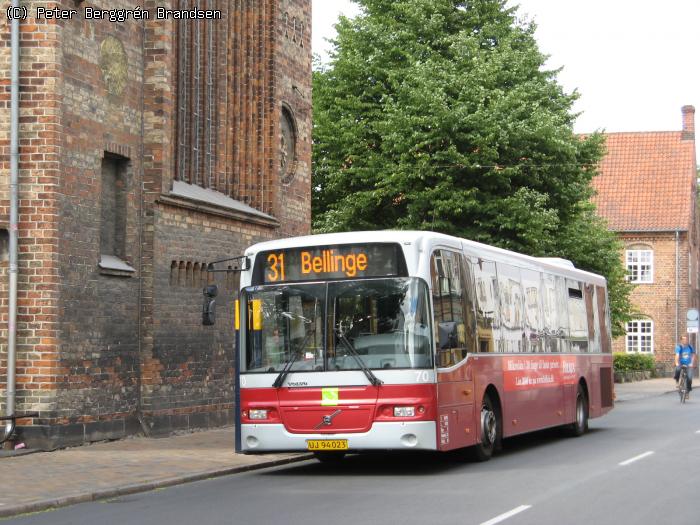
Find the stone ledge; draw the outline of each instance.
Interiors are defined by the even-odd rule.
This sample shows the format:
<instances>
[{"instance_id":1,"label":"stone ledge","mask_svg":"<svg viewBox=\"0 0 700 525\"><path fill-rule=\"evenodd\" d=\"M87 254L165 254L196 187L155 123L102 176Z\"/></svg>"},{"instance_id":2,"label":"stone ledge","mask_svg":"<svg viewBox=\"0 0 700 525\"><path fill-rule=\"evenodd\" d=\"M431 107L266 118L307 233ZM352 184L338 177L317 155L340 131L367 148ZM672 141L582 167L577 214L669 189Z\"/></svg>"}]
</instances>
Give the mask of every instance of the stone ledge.
<instances>
[{"instance_id":1,"label":"stone ledge","mask_svg":"<svg viewBox=\"0 0 700 525\"><path fill-rule=\"evenodd\" d=\"M653 376L652 371L648 370L641 371L614 372L614 383L626 383L647 380L651 379Z\"/></svg>"},{"instance_id":2,"label":"stone ledge","mask_svg":"<svg viewBox=\"0 0 700 525\"><path fill-rule=\"evenodd\" d=\"M47 451L61 448L77 446L94 442L122 439L129 436L144 434L144 429L138 419L134 415L111 420L81 423L72 423L61 425L34 425L18 427L18 437L17 441L26 443L28 450L37 450ZM144 424L148 427L149 437L160 438L167 437L178 431L186 431L226 427L234 424L234 412L230 409L222 409L209 412L196 412L189 414L164 414L155 416L144 414Z\"/></svg>"},{"instance_id":3,"label":"stone ledge","mask_svg":"<svg viewBox=\"0 0 700 525\"><path fill-rule=\"evenodd\" d=\"M112 255L101 255L100 260L98 264L101 274L126 277L131 277L137 270L124 261L117 257Z\"/></svg>"},{"instance_id":4,"label":"stone ledge","mask_svg":"<svg viewBox=\"0 0 700 525\"><path fill-rule=\"evenodd\" d=\"M274 228L280 227L280 222L274 217L258 210L216 191L192 185L179 181L174 181L173 188L170 193L160 195L157 202L201 212Z\"/></svg>"}]
</instances>

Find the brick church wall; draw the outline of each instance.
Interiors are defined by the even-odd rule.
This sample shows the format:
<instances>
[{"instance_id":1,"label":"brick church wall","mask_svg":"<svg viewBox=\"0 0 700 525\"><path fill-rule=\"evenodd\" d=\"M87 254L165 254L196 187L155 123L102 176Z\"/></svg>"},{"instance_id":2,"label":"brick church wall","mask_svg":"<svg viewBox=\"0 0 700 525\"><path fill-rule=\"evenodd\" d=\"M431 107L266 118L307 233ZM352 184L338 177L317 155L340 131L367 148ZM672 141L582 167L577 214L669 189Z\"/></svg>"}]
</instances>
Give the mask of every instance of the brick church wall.
<instances>
[{"instance_id":1,"label":"brick church wall","mask_svg":"<svg viewBox=\"0 0 700 525\"><path fill-rule=\"evenodd\" d=\"M17 369L16 400L18 406L29 405L44 415L53 414L56 406L57 374L60 370L59 341L59 292L60 288L59 235L60 136L63 129L60 107L60 90L63 80L62 51L59 42L62 27L56 22L38 22L32 15L37 6L46 6L50 2L26 2L30 16L21 26L20 41L23 49L20 59L20 170L18 303L17 308ZM10 210L10 24L4 16L0 22L0 128L0 228L8 231ZM9 264L4 256L0 264L0 379L1 389L0 409L4 414L5 390L7 375L8 301ZM3 14L11 2L3 1L0 5Z\"/></svg>"},{"instance_id":2,"label":"brick church wall","mask_svg":"<svg viewBox=\"0 0 700 525\"><path fill-rule=\"evenodd\" d=\"M234 274L207 274L201 270L204 263L242 254L246 247L262 240L308 233L310 224L310 160L311 156L310 59L310 11L308 2L293 2L300 20L306 15L304 41L285 39L285 3L266 3L265 11L270 18L244 28L239 25L261 14L241 9L227 23L238 24L237 30L246 30L249 38L274 52L270 71L260 71L260 64L237 60L235 55L246 51L234 47L246 39L231 42L230 61L244 69L235 69L228 100L231 115L240 107L254 108L252 117L261 106L271 110L258 120L230 116L238 142L227 149L226 175L243 182L241 190L231 189L231 195L275 218L271 221L256 216L234 217L225 210L202 211L197 204L168 193L178 174L176 169L162 171L161 195L155 197L153 213L153 294L150 314L153 318L152 343L144 347L142 405L145 418L156 433L176 428L231 423L233 395L233 304L238 295L235 286L238 282ZM295 114L297 126L296 172L290 183L284 185L278 173L279 116L283 104ZM219 286L217 326L207 327L201 325L202 288L209 280ZM164 165L178 166L177 125L165 124L165 147L159 155ZM163 102L162 113L175 121L178 100ZM173 90L178 80L171 74L168 79ZM260 86L260 79L269 78L269 84ZM163 58L171 61L173 54L163 53ZM156 42L162 46L167 37ZM296 91L307 94L301 99ZM164 81L161 90L168 92Z\"/></svg>"},{"instance_id":3,"label":"brick church wall","mask_svg":"<svg viewBox=\"0 0 700 525\"><path fill-rule=\"evenodd\" d=\"M257 118L258 125L235 128L224 122L214 139L223 186L212 188L221 191L243 180L243 194L226 194L260 211L242 214L172 194L177 174L178 87L177 22L160 20L113 22L90 20L23 22L21 128L20 311L18 369L18 410L38 410L41 416L23 430L29 446L59 446L100 439L121 437L142 430L156 435L178 428L206 427L231 423L233 412L233 343L232 320L237 281L235 273L206 273L208 262L241 254L247 246L259 241L310 232L311 97L310 0L235 3L247 9L217 23L238 24L239 30L262 31L270 57L263 65L247 59L245 69L234 69L232 59L217 78L228 87L227 100L254 114L244 116L248 124ZM9 120L0 115L0 226L5 228L9 217ZM104 216L125 226L111 241L124 246L119 259L133 268L133 272L100 266ZM110 201L101 167L105 157L124 167L124 183L109 191L125 198L122 211ZM284 174L280 170L282 108L293 118L296 147ZM217 325L201 326L202 287L210 282L219 286ZM7 324L7 295L5 278L0 285L0 379L4 386ZM9 29L0 25L0 71L9 79ZM245 106L233 87L246 86L247 97L264 92L261 103ZM89 6L103 8L136 7L125 1L94 1ZM176 8L177 0L146 0L141 6ZM237 147L250 148L255 144L256 156L233 157ZM9 87L0 91L0 107L9 108ZM257 13L257 22L253 28L239 25ZM38 5L48 6L49 2L28 3L30 16ZM61 7L81 9L85 6L62 1ZM0 261L0 274L7 276L7 262ZM235 41L230 42L226 53L234 53ZM264 118L256 116L265 107Z\"/></svg>"},{"instance_id":4,"label":"brick church wall","mask_svg":"<svg viewBox=\"0 0 700 525\"><path fill-rule=\"evenodd\" d=\"M134 413L138 397L138 304L139 286L138 271L117 275L99 267L102 209L109 203L102 196L109 191L109 181L102 178L102 162L106 155L116 155L125 164L125 234L123 260L137 269L139 260L139 206L141 179L141 122L143 74L143 31L140 23L114 23L107 20L81 20L64 26L60 41L63 51L62 116L65 124L61 150L60 227L61 298L59 307L61 332L60 358L65 374L58 386L55 424L72 426L69 439L77 441L98 439L106 435L124 435L127 416ZM109 8L132 8L130 1L109 2Z\"/></svg>"}]
</instances>

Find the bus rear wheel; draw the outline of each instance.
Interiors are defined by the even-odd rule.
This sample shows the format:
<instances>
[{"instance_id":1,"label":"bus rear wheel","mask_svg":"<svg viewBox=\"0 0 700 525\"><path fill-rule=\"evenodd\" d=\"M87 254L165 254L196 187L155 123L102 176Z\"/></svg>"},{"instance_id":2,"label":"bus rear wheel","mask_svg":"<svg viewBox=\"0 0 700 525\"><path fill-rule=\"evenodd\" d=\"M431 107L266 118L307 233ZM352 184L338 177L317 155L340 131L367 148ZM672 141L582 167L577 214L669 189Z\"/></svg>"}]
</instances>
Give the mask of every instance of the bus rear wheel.
<instances>
[{"instance_id":1,"label":"bus rear wheel","mask_svg":"<svg viewBox=\"0 0 700 525\"><path fill-rule=\"evenodd\" d=\"M499 440L500 436L500 417L495 405L490 396L486 394L482 402L480 417L480 442L472 448L474 460L478 461L486 461L491 458Z\"/></svg>"},{"instance_id":2,"label":"bus rear wheel","mask_svg":"<svg viewBox=\"0 0 700 525\"><path fill-rule=\"evenodd\" d=\"M588 429L589 410L588 399L584 388L579 384L576 397L575 412L575 420L568 428L569 434L574 437L578 437L586 433Z\"/></svg>"}]
</instances>

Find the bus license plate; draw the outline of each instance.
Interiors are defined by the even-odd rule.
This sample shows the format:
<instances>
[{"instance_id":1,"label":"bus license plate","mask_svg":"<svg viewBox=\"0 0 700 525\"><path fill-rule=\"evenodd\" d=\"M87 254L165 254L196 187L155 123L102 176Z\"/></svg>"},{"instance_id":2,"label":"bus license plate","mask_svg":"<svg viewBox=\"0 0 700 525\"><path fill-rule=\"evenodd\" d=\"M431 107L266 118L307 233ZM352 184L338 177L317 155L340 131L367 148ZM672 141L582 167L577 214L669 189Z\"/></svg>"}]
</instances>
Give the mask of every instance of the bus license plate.
<instances>
[{"instance_id":1,"label":"bus license plate","mask_svg":"<svg viewBox=\"0 0 700 525\"><path fill-rule=\"evenodd\" d=\"M348 450L348 439L342 439L340 440L307 440L307 449L311 451L341 450Z\"/></svg>"}]
</instances>

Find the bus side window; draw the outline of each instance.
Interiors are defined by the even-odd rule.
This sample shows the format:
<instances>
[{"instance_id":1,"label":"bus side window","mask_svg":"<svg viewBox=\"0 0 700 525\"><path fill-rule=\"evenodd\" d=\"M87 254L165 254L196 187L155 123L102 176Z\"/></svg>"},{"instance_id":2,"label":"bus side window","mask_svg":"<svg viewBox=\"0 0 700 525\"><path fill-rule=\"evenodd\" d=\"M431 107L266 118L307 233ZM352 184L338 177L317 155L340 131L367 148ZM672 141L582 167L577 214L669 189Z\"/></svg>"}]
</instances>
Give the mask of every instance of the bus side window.
<instances>
[{"instance_id":1,"label":"bus side window","mask_svg":"<svg viewBox=\"0 0 700 525\"><path fill-rule=\"evenodd\" d=\"M566 353L571 351L569 328L568 306L568 292L565 278L560 276L555 276L556 288L557 311L559 312L558 319L557 336L559 344L559 352Z\"/></svg>"},{"instance_id":2,"label":"bus side window","mask_svg":"<svg viewBox=\"0 0 700 525\"><path fill-rule=\"evenodd\" d=\"M610 325L608 323L607 300L605 287L601 286L596 286L596 292L598 311L598 315L600 331L601 348L601 352L606 353L611 353Z\"/></svg>"},{"instance_id":3,"label":"bus side window","mask_svg":"<svg viewBox=\"0 0 700 525\"><path fill-rule=\"evenodd\" d=\"M474 274L475 286L478 352L494 352L498 350L500 317L499 312L499 301L497 291L496 266L494 262L484 260L473 256L469 261Z\"/></svg>"},{"instance_id":4,"label":"bus side window","mask_svg":"<svg viewBox=\"0 0 700 525\"><path fill-rule=\"evenodd\" d=\"M540 290L540 283L541 277L538 271L527 269L521 269L522 282L525 296L525 338L528 347L527 350L531 352L540 352L544 351L544 338L545 334L543 317L542 313L544 298Z\"/></svg>"},{"instance_id":5,"label":"bus side window","mask_svg":"<svg viewBox=\"0 0 700 525\"><path fill-rule=\"evenodd\" d=\"M585 284L585 297L587 320L589 339L589 352L600 353L600 333L598 328L599 326L596 292L595 286L591 284Z\"/></svg>"},{"instance_id":6,"label":"bus side window","mask_svg":"<svg viewBox=\"0 0 700 525\"><path fill-rule=\"evenodd\" d=\"M558 310L556 286L555 281L555 277L551 275L542 274L542 299L543 305L545 333L544 342L544 347L546 352L558 352Z\"/></svg>"},{"instance_id":7,"label":"bus side window","mask_svg":"<svg viewBox=\"0 0 700 525\"><path fill-rule=\"evenodd\" d=\"M463 274L460 262L460 255L446 250L438 250L433 253L431 260L431 278L433 286L433 298L436 351L438 366L447 367L454 365L466 357L467 349L467 330L465 326L465 311L466 307L463 295Z\"/></svg>"},{"instance_id":8,"label":"bus side window","mask_svg":"<svg viewBox=\"0 0 700 525\"><path fill-rule=\"evenodd\" d=\"M588 325L586 313L586 303L584 297L584 288L583 283L573 280L567 278L567 303L569 323L570 343L570 351L575 352L588 352Z\"/></svg>"},{"instance_id":9,"label":"bus side window","mask_svg":"<svg viewBox=\"0 0 700 525\"><path fill-rule=\"evenodd\" d=\"M466 352L477 352L477 323L475 307L476 296L474 275L471 267L464 255L459 256L462 275L462 294L464 314L464 319L466 335Z\"/></svg>"},{"instance_id":10,"label":"bus side window","mask_svg":"<svg viewBox=\"0 0 700 525\"><path fill-rule=\"evenodd\" d=\"M504 349L503 350L510 353L528 351L524 328L524 299L522 289L520 268L507 264L497 263L497 269L500 297L501 319L501 326Z\"/></svg>"}]
</instances>

